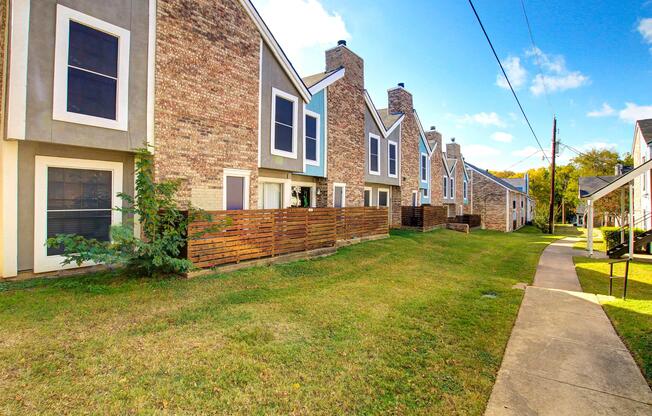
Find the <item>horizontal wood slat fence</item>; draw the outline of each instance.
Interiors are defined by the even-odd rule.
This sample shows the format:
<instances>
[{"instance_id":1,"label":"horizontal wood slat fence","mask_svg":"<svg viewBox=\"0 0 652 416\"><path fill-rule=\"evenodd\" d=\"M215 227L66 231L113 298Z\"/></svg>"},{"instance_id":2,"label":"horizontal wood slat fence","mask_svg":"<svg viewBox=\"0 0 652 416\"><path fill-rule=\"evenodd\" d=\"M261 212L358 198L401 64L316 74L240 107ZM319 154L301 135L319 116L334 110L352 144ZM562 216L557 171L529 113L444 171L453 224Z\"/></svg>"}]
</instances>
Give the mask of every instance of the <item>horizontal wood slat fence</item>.
<instances>
[{"instance_id":1,"label":"horizontal wood slat fence","mask_svg":"<svg viewBox=\"0 0 652 416\"><path fill-rule=\"evenodd\" d=\"M458 216L454 219L456 223L468 224L470 228L480 227L481 225L481 217L480 215L468 214L463 214L465 215Z\"/></svg>"},{"instance_id":2,"label":"horizontal wood slat fence","mask_svg":"<svg viewBox=\"0 0 652 416\"><path fill-rule=\"evenodd\" d=\"M401 206L402 218L402 222L403 226L420 228L425 230L430 229L436 226L444 224L447 222L447 209L442 206L436 206L425 205L416 207L410 206Z\"/></svg>"},{"instance_id":3,"label":"horizontal wood slat fence","mask_svg":"<svg viewBox=\"0 0 652 416\"><path fill-rule=\"evenodd\" d=\"M189 240L187 250L187 258L200 268L207 268L227 264L335 246L337 241L383 235L387 235L389 231L388 208L362 207L352 208L321 208L305 209L299 208L264 210L211 211L212 222L194 222L189 225L189 235L196 235L225 221L230 221L223 229L205 234L198 238Z\"/></svg>"}]
</instances>

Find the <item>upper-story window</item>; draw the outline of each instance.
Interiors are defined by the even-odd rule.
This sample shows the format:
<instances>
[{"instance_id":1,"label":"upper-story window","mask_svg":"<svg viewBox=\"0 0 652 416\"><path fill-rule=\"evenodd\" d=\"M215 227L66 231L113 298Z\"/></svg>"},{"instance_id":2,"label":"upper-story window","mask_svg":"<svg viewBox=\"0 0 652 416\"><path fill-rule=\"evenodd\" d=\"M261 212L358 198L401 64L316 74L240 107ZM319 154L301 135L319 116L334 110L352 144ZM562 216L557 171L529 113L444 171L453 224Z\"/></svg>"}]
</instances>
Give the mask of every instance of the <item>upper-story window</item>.
<instances>
[{"instance_id":1,"label":"upper-story window","mask_svg":"<svg viewBox=\"0 0 652 416\"><path fill-rule=\"evenodd\" d=\"M397 165L398 155L398 147L396 142L392 141L388 141L388 176L394 178L398 177L397 169L398 163Z\"/></svg>"},{"instance_id":2,"label":"upper-story window","mask_svg":"<svg viewBox=\"0 0 652 416\"><path fill-rule=\"evenodd\" d=\"M443 196L446 200L448 197L448 182L449 184L448 178L449 177L445 176L443 178Z\"/></svg>"},{"instance_id":3,"label":"upper-story window","mask_svg":"<svg viewBox=\"0 0 652 416\"><path fill-rule=\"evenodd\" d=\"M271 142L271 153L274 155L297 159L297 138L298 98L274 88L272 94L272 119Z\"/></svg>"},{"instance_id":4,"label":"upper-story window","mask_svg":"<svg viewBox=\"0 0 652 416\"><path fill-rule=\"evenodd\" d=\"M454 178L450 178L450 193L449 197L452 199L456 198L455 197L455 182Z\"/></svg>"},{"instance_id":5,"label":"upper-story window","mask_svg":"<svg viewBox=\"0 0 652 416\"><path fill-rule=\"evenodd\" d=\"M305 122L304 126L305 136L305 156L304 156L306 164L310 165L319 166L320 128L320 116L316 113L305 110Z\"/></svg>"},{"instance_id":6,"label":"upper-story window","mask_svg":"<svg viewBox=\"0 0 652 416\"><path fill-rule=\"evenodd\" d=\"M463 197L465 200L468 199L468 184L466 180L463 183Z\"/></svg>"},{"instance_id":7,"label":"upper-story window","mask_svg":"<svg viewBox=\"0 0 652 416\"><path fill-rule=\"evenodd\" d=\"M427 156L424 152L421 155L421 181L423 182L427 182L427 171L428 167L427 162Z\"/></svg>"},{"instance_id":8,"label":"upper-story window","mask_svg":"<svg viewBox=\"0 0 652 416\"><path fill-rule=\"evenodd\" d=\"M57 5L57 12L53 104L53 119L58 120L126 131L128 127L128 92L130 31L60 5Z\"/></svg>"},{"instance_id":9,"label":"upper-story window","mask_svg":"<svg viewBox=\"0 0 652 416\"><path fill-rule=\"evenodd\" d=\"M380 139L377 135L369 134L369 173L373 175L380 175L380 164L379 160L380 158L379 154L380 144Z\"/></svg>"}]
</instances>

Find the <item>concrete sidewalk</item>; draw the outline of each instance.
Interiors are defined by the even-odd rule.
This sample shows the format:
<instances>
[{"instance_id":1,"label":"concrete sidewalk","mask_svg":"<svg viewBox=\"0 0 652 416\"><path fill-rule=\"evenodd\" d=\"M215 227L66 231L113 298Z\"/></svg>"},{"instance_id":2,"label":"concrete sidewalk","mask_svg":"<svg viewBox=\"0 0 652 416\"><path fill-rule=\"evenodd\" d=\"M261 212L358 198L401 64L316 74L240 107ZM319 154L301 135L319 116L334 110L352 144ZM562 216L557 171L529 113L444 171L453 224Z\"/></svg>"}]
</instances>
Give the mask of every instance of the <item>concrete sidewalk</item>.
<instances>
[{"instance_id":1,"label":"concrete sidewalk","mask_svg":"<svg viewBox=\"0 0 652 416\"><path fill-rule=\"evenodd\" d=\"M631 355L616 333L595 295L582 293L571 257L583 254L572 248L577 239L568 238L549 245L543 253L538 266L533 286L528 287L486 410L485 416L506 415L574 415L652 415L652 393Z\"/></svg>"}]
</instances>

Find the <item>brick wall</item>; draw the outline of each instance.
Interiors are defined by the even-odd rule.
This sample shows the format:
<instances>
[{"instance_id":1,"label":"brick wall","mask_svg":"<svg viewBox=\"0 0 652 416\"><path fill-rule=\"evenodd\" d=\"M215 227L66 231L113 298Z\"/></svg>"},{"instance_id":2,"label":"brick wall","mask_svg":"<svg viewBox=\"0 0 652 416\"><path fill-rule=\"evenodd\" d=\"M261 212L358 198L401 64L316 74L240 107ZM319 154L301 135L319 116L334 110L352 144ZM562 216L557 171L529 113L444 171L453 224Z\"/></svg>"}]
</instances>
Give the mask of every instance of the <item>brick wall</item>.
<instances>
[{"instance_id":1,"label":"brick wall","mask_svg":"<svg viewBox=\"0 0 652 416\"><path fill-rule=\"evenodd\" d=\"M426 137L429 143L436 143L435 150L431 158L431 182L430 187L431 191L431 201L432 205L442 205L443 195L443 177L445 170L442 160L442 137L440 133L431 129L430 131L426 132Z\"/></svg>"},{"instance_id":2,"label":"brick wall","mask_svg":"<svg viewBox=\"0 0 652 416\"><path fill-rule=\"evenodd\" d=\"M237 0L158 0L157 14L156 81L155 121L156 153L155 171L158 179L181 179L183 183L180 194L180 203L185 204L194 199L207 209L221 209L223 168L251 169L250 206L257 206L257 172L260 36L255 26Z\"/></svg>"},{"instance_id":3,"label":"brick wall","mask_svg":"<svg viewBox=\"0 0 652 416\"><path fill-rule=\"evenodd\" d=\"M483 223L483 228L499 231L508 231L506 228L506 197L507 197L505 188L501 186L477 172L471 171L473 187L473 198L474 214L481 215Z\"/></svg>"},{"instance_id":4,"label":"brick wall","mask_svg":"<svg viewBox=\"0 0 652 416\"><path fill-rule=\"evenodd\" d=\"M333 206L333 183L346 183L346 207L364 206L365 121L364 116L364 61L344 45L326 51L326 70L332 70L342 67L346 70L344 77L328 87L328 174L327 185L319 188L327 194L320 196L321 202L327 201L327 206Z\"/></svg>"},{"instance_id":5,"label":"brick wall","mask_svg":"<svg viewBox=\"0 0 652 416\"><path fill-rule=\"evenodd\" d=\"M391 207L390 228L397 228L401 227L402 223L401 208L402 202L401 187L395 186L391 186Z\"/></svg>"},{"instance_id":6,"label":"brick wall","mask_svg":"<svg viewBox=\"0 0 652 416\"><path fill-rule=\"evenodd\" d=\"M464 206L464 214L477 214L475 211L473 201L474 203L473 196L473 177L470 171L467 171L469 178L468 177L467 194L467 199L468 203Z\"/></svg>"},{"instance_id":7,"label":"brick wall","mask_svg":"<svg viewBox=\"0 0 652 416\"><path fill-rule=\"evenodd\" d=\"M418 191L420 182L419 169L420 159L419 146L420 134L416 118L414 114L413 101L412 94L402 87L399 87L388 90L388 97L389 111L392 113L400 112L406 115L402 123L401 140L401 175L403 179L401 183L402 189L402 205L407 206L412 205L412 191Z\"/></svg>"}]
</instances>

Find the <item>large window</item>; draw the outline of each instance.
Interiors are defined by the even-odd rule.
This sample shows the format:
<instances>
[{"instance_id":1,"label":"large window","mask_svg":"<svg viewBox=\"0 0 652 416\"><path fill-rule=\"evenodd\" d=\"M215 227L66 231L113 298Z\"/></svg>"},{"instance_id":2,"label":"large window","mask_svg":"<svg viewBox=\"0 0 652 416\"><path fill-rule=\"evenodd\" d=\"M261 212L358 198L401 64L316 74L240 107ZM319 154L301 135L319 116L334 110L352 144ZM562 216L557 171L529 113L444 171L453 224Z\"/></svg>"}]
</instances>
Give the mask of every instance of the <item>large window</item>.
<instances>
[{"instance_id":1,"label":"large window","mask_svg":"<svg viewBox=\"0 0 652 416\"><path fill-rule=\"evenodd\" d=\"M427 173L428 169L427 160L427 155L423 153L421 155L421 181L423 182L427 182Z\"/></svg>"},{"instance_id":2,"label":"large window","mask_svg":"<svg viewBox=\"0 0 652 416\"><path fill-rule=\"evenodd\" d=\"M248 209L249 201L249 171L234 169L225 169L224 172L223 209L228 210L237 210Z\"/></svg>"},{"instance_id":3,"label":"large window","mask_svg":"<svg viewBox=\"0 0 652 416\"><path fill-rule=\"evenodd\" d=\"M398 176L397 170L397 166L398 154L397 156L398 148L397 143L392 141L388 141L388 176L395 178Z\"/></svg>"},{"instance_id":4,"label":"large window","mask_svg":"<svg viewBox=\"0 0 652 416\"><path fill-rule=\"evenodd\" d=\"M305 122L304 126L305 136L305 163L309 165L319 166L319 153L320 117L318 114L305 110Z\"/></svg>"},{"instance_id":5,"label":"large window","mask_svg":"<svg viewBox=\"0 0 652 416\"><path fill-rule=\"evenodd\" d=\"M297 114L298 98L273 88L272 97L272 111L271 154L297 159L297 154L296 140L297 134Z\"/></svg>"},{"instance_id":6,"label":"large window","mask_svg":"<svg viewBox=\"0 0 652 416\"><path fill-rule=\"evenodd\" d=\"M346 187L344 184L340 184L336 183L335 185L334 183L334 200L333 198L335 208L341 208L345 207L346 202Z\"/></svg>"},{"instance_id":7,"label":"large window","mask_svg":"<svg viewBox=\"0 0 652 416\"><path fill-rule=\"evenodd\" d=\"M35 160L35 210L34 251L34 271L38 273L64 268L61 264L63 251L62 247L47 248L44 244L46 240L59 234L75 234L101 241L109 241L111 225L120 223L122 214L112 209L121 204L117 194L122 191L122 163L37 156Z\"/></svg>"},{"instance_id":8,"label":"large window","mask_svg":"<svg viewBox=\"0 0 652 416\"><path fill-rule=\"evenodd\" d=\"M381 207L388 207L389 205L389 191L385 189L386 190L379 190L378 193L378 206Z\"/></svg>"},{"instance_id":9,"label":"large window","mask_svg":"<svg viewBox=\"0 0 652 416\"><path fill-rule=\"evenodd\" d=\"M369 173L373 175L380 175L379 159L380 139L377 135L370 134L369 137Z\"/></svg>"},{"instance_id":10,"label":"large window","mask_svg":"<svg viewBox=\"0 0 652 416\"><path fill-rule=\"evenodd\" d=\"M71 9L57 5L57 16L53 108L53 119L120 130L127 130L129 58L129 49L130 35L129 31Z\"/></svg>"}]
</instances>

